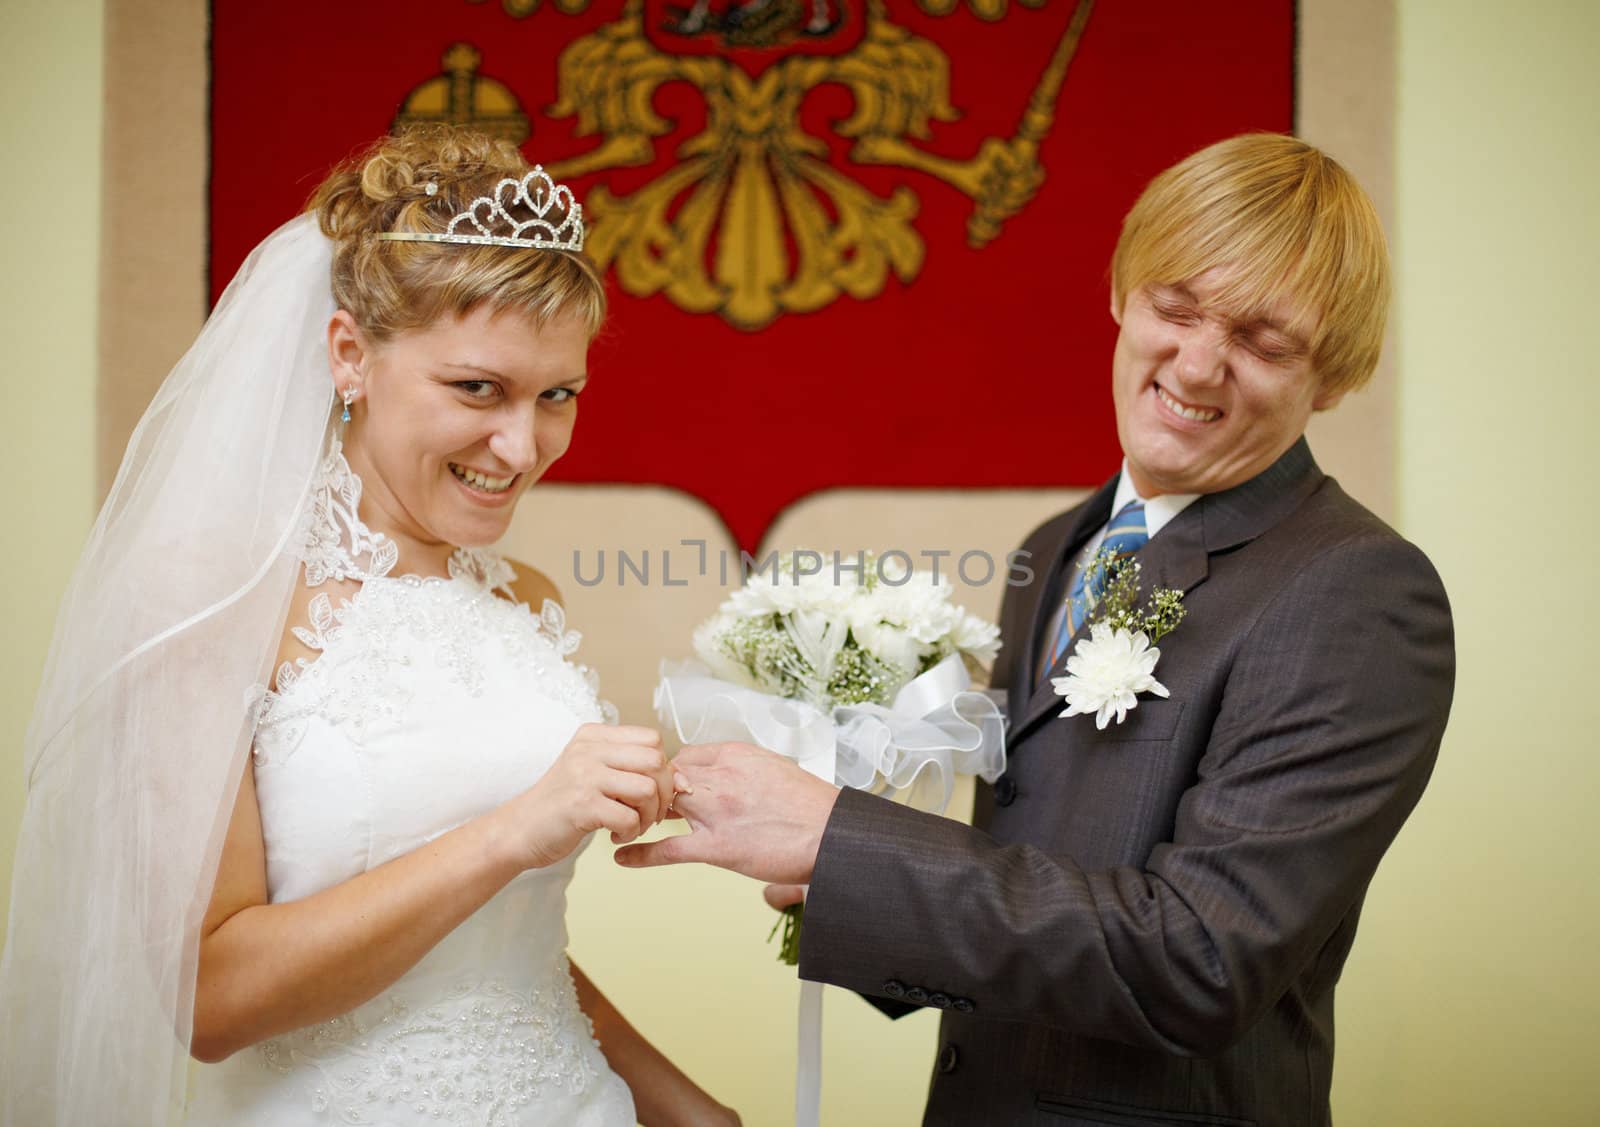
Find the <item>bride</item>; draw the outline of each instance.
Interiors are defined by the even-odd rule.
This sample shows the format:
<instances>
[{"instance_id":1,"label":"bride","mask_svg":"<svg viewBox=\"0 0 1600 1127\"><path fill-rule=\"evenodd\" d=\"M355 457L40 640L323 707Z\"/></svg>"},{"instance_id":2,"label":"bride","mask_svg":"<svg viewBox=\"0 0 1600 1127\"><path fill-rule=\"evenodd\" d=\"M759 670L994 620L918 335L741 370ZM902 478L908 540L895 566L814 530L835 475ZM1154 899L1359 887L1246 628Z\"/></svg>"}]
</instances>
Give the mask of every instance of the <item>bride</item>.
<instances>
[{"instance_id":1,"label":"bride","mask_svg":"<svg viewBox=\"0 0 1600 1127\"><path fill-rule=\"evenodd\" d=\"M738 1122L641 1038L565 954L564 895L578 852L597 829L628 842L668 813L676 783L655 730L610 723L548 579L491 551L522 493L567 449L587 375L585 354L605 312L601 277L582 253L581 207L507 144L446 126L389 137L321 184L307 210L256 249L141 422L63 605L25 755L29 784L0 989L0 1104L6 1123L456 1123L617 1125ZM189 1054L201 1061L183 1112Z\"/></svg>"}]
</instances>

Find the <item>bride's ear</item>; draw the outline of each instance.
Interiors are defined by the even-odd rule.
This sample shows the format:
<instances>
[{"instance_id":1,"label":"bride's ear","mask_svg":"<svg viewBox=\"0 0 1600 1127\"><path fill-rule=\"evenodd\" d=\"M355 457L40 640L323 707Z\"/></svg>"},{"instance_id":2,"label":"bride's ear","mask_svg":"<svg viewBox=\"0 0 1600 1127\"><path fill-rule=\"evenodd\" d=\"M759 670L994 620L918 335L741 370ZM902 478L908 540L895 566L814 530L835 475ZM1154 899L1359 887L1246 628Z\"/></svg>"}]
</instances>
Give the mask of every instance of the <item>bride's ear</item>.
<instances>
[{"instance_id":1,"label":"bride's ear","mask_svg":"<svg viewBox=\"0 0 1600 1127\"><path fill-rule=\"evenodd\" d=\"M331 376L337 393L342 394L348 390L358 395L364 391L364 374L370 346L349 311L340 309L333 314L328 327L328 351Z\"/></svg>"}]
</instances>

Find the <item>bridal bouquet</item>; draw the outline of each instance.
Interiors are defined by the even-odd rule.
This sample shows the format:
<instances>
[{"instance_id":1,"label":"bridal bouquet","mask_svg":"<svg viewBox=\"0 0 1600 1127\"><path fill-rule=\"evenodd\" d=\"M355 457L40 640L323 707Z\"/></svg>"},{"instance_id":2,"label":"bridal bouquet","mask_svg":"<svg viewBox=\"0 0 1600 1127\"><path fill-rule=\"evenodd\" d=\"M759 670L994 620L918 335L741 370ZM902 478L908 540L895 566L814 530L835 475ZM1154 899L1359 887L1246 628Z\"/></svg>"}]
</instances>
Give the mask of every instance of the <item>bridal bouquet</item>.
<instances>
[{"instance_id":1,"label":"bridal bouquet","mask_svg":"<svg viewBox=\"0 0 1600 1127\"><path fill-rule=\"evenodd\" d=\"M834 783L898 797L920 809L943 812L957 773L975 774L992 783L1004 769L1004 720L988 695L972 690L967 663L989 662L999 649L998 628L950 602L950 586L931 573L863 553L849 566L822 567L819 552L795 552L769 570L757 570L693 635L698 662L664 663L654 702L663 723L672 725L683 743L746 740L792 758L809 771ZM786 914L781 960L797 963L800 907Z\"/></svg>"}]
</instances>

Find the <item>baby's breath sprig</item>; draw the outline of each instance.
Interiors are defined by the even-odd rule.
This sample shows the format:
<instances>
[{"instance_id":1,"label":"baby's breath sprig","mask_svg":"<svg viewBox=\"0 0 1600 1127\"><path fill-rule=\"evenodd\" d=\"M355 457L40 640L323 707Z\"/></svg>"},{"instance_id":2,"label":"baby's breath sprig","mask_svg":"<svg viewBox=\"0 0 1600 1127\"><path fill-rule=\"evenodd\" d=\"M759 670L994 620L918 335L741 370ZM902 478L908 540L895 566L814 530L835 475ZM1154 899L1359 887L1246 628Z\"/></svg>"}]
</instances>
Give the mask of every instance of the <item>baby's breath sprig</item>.
<instances>
[{"instance_id":1,"label":"baby's breath sprig","mask_svg":"<svg viewBox=\"0 0 1600 1127\"><path fill-rule=\"evenodd\" d=\"M885 663L876 658L852 639L841 650L836 659L833 674L827 686L828 695L833 704L852 705L866 703L880 703L890 697L892 691L898 689L904 678Z\"/></svg>"},{"instance_id":2,"label":"baby's breath sprig","mask_svg":"<svg viewBox=\"0 0 1600 1127\"><path fill-rule=\"evenodd\" d=\"M1110 549L1102 549L1085 564L1084 597L1093 600L1095 592L1100 592L1099 602L1092 602L1085 624L1095 621L1103 621L1113 628L1146 635L1152 645L1176 628L1186 614L1182 591L1168 588L1156 588L1141 608L1140 603L1142 565L1138 560L1123 556Z\"/></svg>"},{"instance_id":3,"label":"baby's breath sprig","mask_svg":"<svg viewBox=\"0 0 1600 1127\"><path fill-rule=\"evenodd\" d=\"M1179 589L1157 588L1152 592L1142 627L1153 644L1177 627L1187 613L1182 601L1184 595Z\"/></svg>"},{"instance_id":4,"label":"baby's breath sprig","mask_svg":"<svg viewBox=\"0 0 1600 1127\"><path fill-rule=\"evenodd\" d=\"M757 682L774 684L781 696L798 697L802 686L801 681L793 672L796 661L793 645L776 625L773 617L739 619L732 622L719 642L723 653L744 667Z\"/></svg>"},{"instance_id":5,"label":"baby's breath sprig","mask_svg":"<svg viewBox=\"0 0 1600 1127\"><path fill-rule=\"evenodd\" d=\"M907 673L886 663L850 637L834 657L824 682L808 664L783 626L779 614L733 620L715 641L718 651L747 671L752 680L789 699L804 700L821 708L868 703L887 704L908 679ZM931 668L932 660L923 663Z\"/></svg>"}]
</instances>

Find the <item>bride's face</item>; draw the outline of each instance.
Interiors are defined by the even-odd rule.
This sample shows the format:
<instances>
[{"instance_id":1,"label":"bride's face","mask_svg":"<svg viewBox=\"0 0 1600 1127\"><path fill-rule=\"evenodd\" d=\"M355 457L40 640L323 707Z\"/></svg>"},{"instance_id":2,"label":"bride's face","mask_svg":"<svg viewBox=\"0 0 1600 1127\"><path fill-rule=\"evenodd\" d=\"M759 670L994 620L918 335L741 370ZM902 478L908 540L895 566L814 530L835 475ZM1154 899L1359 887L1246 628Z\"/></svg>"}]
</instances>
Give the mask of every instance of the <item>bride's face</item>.
<instances>
[{"instance_id":1,"label":"bride's face","mask_svg":"<svg viewBox=\"0 0 1600 1127\"><path fill-rule=\"evenodd\" d=\"M577 415L577 397L586 382L587 330L579 317L559 317L541 326L518 312L495 312L482 305L463 317L450 316L423 328L400 333L381 345L368 344L347 312L338 312L330 326L330 359L336 390L353 387L357 393L344 441L345 455L364 483L362 517L370 527L396 538L405 570L440 570L454 546L482 546L499 539L509 524L517 498L566 451Z\"/></svg>"}]
</instances>

